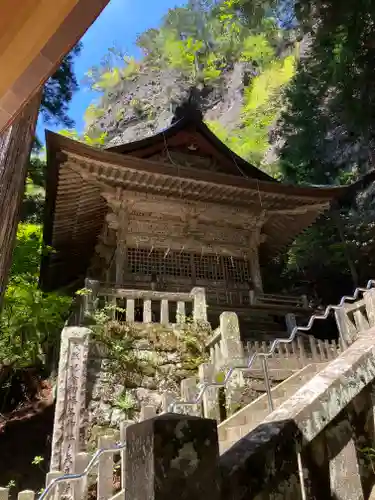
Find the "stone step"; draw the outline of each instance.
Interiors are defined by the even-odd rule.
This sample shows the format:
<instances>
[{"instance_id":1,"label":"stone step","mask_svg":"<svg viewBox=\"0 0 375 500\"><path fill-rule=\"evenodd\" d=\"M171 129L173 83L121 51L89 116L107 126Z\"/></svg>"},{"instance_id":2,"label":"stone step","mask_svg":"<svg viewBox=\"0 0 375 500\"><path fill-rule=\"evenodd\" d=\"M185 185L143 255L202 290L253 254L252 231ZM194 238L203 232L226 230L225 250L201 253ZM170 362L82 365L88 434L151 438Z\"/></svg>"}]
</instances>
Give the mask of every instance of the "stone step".
<instances>
[{"instance_id":1,"label":"stone step","mask_svg":"<svg viewBox=\"0 0 375 500\"><path fill-rule=\"evenodd\" d=\"M245 435L262 422L269 413L267 393L265 393L258 398L250 403L227 419L218 426L218 433L220 446L220 450L223 449L221 443L233 442ZM284 381L272 389L273 402L276 409L279 406L298 390L319 371L324 367L324 364L311 364L300 370Z\"/></svg>"},{"instance_id":2,"label":"stone step","mask_svg":"<svg viewBox=\"0 0 375 500\"><path fill-rule=\"evenodd\" d=\"M315 362L313 360L309 361L305 359L301 359L296 356L292 356L288 357L272 357L268 358L267 364L269 369L276 370L289 370L298 371L311 362L311 363ZM253 362L252 368L258 371L262 369L260 357ZM252 369L249 371L243 373L249 373L251 378ZM282 380L283 378L278 379ZM245 376L249 377L248 375Z\"/></svg>"},{"instance_id":3,"label":"stone step","mask_svg":"<svg viewBox=\"0 0 375 500\"><path fill-rule=\"evenodd\" d=\"M224 453L230 448L238 441L236 440L234 441L227 441L220 443L220 454L222 454Z\"/></svg>"},{"instance_id":4,"label":"stone step","mask_svg":"<svg viewBox=\"0 0 375 500\"><path fill-rule=\"evenodd\" d=\"M295 369L290 369L288 366L287 368L275 369L269 368L269 376L270 380L279 383L285 380L291 376L297 371L301 368ZM250 379L262 381L264 382L264 373L262 368L253 368L248 371L243 370L243 375L245 379Z\"/></svg>"}]
</instances>

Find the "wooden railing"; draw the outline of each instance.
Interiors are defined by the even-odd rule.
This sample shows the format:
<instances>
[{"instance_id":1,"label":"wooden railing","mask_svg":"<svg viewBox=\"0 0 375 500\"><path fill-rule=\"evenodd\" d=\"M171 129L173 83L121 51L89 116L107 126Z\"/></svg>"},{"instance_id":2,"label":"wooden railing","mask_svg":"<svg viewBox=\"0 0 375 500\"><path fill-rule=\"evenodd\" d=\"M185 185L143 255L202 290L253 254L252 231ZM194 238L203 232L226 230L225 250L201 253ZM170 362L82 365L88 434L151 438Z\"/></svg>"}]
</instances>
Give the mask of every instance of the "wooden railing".
<instances>
[{"instance_id":1,"label":"wooden railing","mask_svg":"<svg viewBox=\"0 0 375 500\"><path fill-rule=\"evenodd\" d=\"M193 288L190 293L181 293L161 291L114 288L109 288L97 281L87 279L85 282L86 293L84 303L84 313L89 313L98 308L107 307L108 311L115 318L118 310L124 309L124 320L131 322L153 323L157 322L166 325L173 323L178 324L185 322L187 316L192 316L194 321L207 321L207 311L205 291L203 288ZM141 309L141 316L137 317L137 309ZM155 312L160 313L155 315Z\"/></svg>"}]
</instances>

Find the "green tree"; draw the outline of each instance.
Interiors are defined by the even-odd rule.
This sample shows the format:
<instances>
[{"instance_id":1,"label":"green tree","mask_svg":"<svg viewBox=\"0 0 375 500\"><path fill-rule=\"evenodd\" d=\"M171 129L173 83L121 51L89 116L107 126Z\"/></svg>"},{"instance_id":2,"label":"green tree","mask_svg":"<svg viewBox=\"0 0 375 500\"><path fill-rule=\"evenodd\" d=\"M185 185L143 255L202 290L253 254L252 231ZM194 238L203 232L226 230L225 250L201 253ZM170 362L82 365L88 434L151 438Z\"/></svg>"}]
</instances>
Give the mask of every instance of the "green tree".
<instances>
[{"instance_id":1,"label":"green tree","mask_svg":"<svg viewBox=\"0 0 375 500\"><path fill-rule=\"evenodd\" d=\"M341 175L356 169L359 174L372 168L375 142L374 131L375 96L374 65L375 46L373 32L373 25L375 18L375 5L365 0L342 2L331 0L318 7L315 3L302 0L298 4L298 14L301 24L309 31L310 47L308 47L299 67L294 81L288 93L288 105L281 124L284 146L281 150L281 167L286 177L294 180L321 183L337 183L341 181Z\"/></svg>"},{"instance_id":2,"label":"green tree","mask_svg":"<svg viewBox=\"0 0 375 500\"><path fill-rule=\"evenodd\" d=\"M78 43L68 55L66 56L57 70L44 86L40 110L41 115L46 123L52 122L57 124L61 124L71 128L74 124L73 120L68 116L69 106L72 99L73 95L79 88L77 80L74 71L74 59L81 53L82 47L82 43Z\"/></svg>"},{"instance_id":3,"label":"green tree","mask_svg":"<svg viewBox=\"0 0 375 500\"><path fill-rule=\"evenodd\" d=\"M59 336L70 307L71 298L54 293L45 294L38 287L38 279L40 260L43 251L53 251L49 249L43 249L42 240L42 231L40 225L27 223L19 225L9 282L5 295L3 309L0 316L0 365L5 364L20 368L27 366L46 365L50 367L56 362L59 343Z\"/></svg>"}]
</instances>

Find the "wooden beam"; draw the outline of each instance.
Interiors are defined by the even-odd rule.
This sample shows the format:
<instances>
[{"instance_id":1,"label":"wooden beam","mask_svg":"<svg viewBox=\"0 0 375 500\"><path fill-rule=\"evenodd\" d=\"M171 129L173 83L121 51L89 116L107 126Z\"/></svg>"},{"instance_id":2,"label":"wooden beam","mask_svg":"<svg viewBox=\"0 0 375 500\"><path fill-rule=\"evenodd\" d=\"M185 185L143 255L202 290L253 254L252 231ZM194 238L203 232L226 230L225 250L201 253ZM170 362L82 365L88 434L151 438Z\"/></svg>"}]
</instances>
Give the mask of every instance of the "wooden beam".
<instances>
[{"instance_id":1,"label":"wooden beam","mask_svg":"<svg viewBox=\"0 0 375 500\"><path fill-rule=\"evenodd\" d=\"M327 201L327 202L306 205L299 207L289 209L271 210L267 210L267 215L302 215L311 212L322 211L328 209L331 202Z\"/></svg>"}]
</instances>

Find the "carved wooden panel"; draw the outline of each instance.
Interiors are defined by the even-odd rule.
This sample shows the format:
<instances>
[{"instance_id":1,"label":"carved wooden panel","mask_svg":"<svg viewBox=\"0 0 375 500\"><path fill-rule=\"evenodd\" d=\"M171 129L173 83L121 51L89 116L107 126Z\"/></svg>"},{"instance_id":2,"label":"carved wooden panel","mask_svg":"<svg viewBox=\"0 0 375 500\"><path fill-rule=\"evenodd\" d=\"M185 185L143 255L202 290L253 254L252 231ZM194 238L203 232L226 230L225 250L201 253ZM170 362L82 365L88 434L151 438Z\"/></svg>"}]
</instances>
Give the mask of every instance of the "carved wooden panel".
<instances>
[{"instance_id":1,"label":"carved wooden panel","mask_svg":"<svg viewBox=\"0 0 375 500\"><path fill-rule=\"evenodd\" d=\"M188 200L184 199L183 192L180 198L168 196L157 195L123 190L120 198L116 190L110 193L106 191L102 193L105 198L114 212L118 212L123 205L129 205L129 209L133 217L165 218L166 215L171 218L184 219L189 216L198 217L201 222L206 221L211 224L214 221L228 224L249 229L254 226L261 215L260 210L257 212L248 209L216 203L204 202Z\"/></svg>"},{"instance_id":2,"label":"carved wooden panel","mask_svg":"<svg viewBox=\"0 0 375 500\"><path fill-rule=\"evenodd\" d=\"M148 159L155 161L172 164L178 168L179 166L184 167L193 168L215 172L225 172L225 170L216 159L208 156L201 156L198 150L187 151L185 152L168 149L161 153L152 156ZM194 148L193 143L191 148Z\"/></svg>"}]
</instances>

